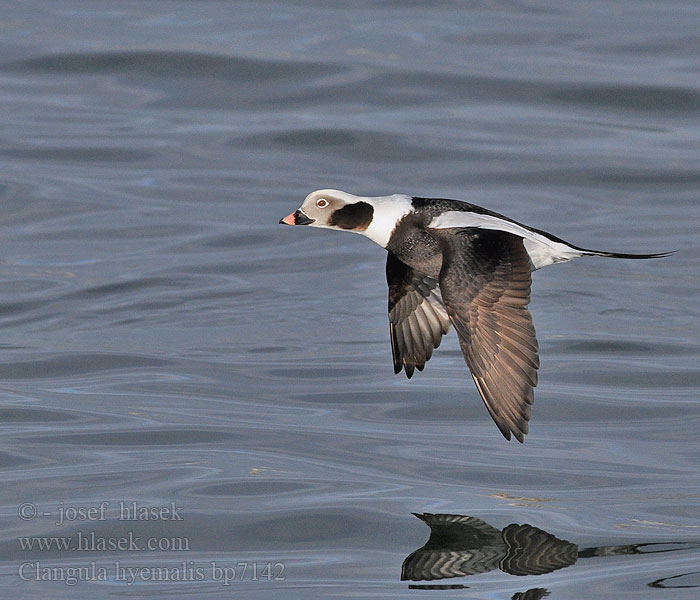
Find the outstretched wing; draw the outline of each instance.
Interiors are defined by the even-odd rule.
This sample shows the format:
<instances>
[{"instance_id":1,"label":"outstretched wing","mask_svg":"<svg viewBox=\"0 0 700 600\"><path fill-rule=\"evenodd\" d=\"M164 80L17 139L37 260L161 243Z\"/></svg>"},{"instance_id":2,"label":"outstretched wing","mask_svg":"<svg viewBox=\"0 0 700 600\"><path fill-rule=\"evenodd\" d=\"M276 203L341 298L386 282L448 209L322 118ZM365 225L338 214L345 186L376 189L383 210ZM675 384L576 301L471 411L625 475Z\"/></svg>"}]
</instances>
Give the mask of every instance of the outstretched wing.
<instances>
[{"instance_id":1,"label":"outstretched wing","mask_svg":"<svg viewBox=\"0 0 700 600\"><path fill-rule=\"evenodd\" d=\"M415 270L398 259L393 253L389 252L387 257L386 274L389 290L388 303L391 340L395 374L404 369L408 378L413 375L414 369L423 370L426 361L430 359L433 350L439 346L443 335L449 331L450 320L443 304L437 280Z\"/></svg>"},{"instance_id":2,"label":"outstretched wing","mask_svg":"<svg viewBox=\"0 0 700 600\"><path fill-rule=\"evenodd\" d=\"M430 230L439 243L443 253L443 260L439 283L445 307L458 334L461 348L479 392L494 421L505 438L511 440L511 432L521 443L527 433L539 365L538 346L532 319L527 307L530 299L531 276L529 259L521 237L502 231L471 228L446 228Z\"/></svg>"}]
</instances>

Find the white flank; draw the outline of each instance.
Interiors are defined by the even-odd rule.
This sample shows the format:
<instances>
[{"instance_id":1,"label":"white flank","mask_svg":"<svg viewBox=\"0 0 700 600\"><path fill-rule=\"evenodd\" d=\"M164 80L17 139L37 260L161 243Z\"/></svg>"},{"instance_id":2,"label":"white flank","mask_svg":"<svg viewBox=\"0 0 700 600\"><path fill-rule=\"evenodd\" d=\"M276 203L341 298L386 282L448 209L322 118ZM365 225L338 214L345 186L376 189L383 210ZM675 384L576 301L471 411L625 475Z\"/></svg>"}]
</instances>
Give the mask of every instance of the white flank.
<instances>
[{"instance_id":1,"label":"white flank","mask_svg":"<svg viewBox=\"0 0 700 600\"><path fill-rule=\"evenodd\" d=\"M583 255L584 253L566 244L554 241L538 233L532 231L518 224L489 215L463 211L450 211L437 216L430 222L429 227L436 229L464 227L470 227L504 231L511 233L523 238L525 248L528 254L534 270L554 263L568 261Z\"/></svg>"},{"instance_id":2,"label":"white flank","mask_svg":"<svg viewBox=\"0 0 700 600\"><path fill-rule=\"evenodd\" d=\"M371 205L374 209L373 217L371 222L367 229L359 233L367 237L379 245L385 248L389 242L391 235L399 220L413 210L411 197L406 195L396 194L395 195L380 197L359 197L358 199Z\"/></svg>"}]
</instances>

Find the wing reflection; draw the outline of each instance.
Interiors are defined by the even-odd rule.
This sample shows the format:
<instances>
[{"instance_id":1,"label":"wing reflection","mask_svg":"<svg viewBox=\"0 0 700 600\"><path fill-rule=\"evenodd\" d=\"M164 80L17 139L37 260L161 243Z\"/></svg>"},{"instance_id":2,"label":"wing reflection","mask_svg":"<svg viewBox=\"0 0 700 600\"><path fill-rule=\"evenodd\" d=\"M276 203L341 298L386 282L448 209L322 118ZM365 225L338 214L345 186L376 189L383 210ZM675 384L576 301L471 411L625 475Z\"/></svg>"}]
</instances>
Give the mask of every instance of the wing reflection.
<instances>
[{"instance_id":1,"label":"wing reflection","mask_svg":"<svg viewBox=\"0 0 700 600\"><path fill-rule=\"evenodd\" d=\"M686 550L700 547L697 542L656 542L614 546L605 546L580 549L576 544L560 539L541 529L525 524L512 524L500 530L477 518L465 515L447 514L413 513L430 527L430 536L425 545L408 555L402 563L401 579L411 581L431 581L479 574L498 569L506 573L519 576L542 575L573 565L579 559L599 557L656 553ZM518 592L511 598L519 600L538 600L550 594L545 588L534 588L523 592ZM409 588L452 589L465 585L413 584Z\"/></svg>"},{"instance_id":2,"label":"wing reflection","mask_svg":"<svg viewBox=\"0 0 700 600\"><path fill-rule=\"evenodd\" d=\"M541 575L574 564L578 557L578 546L556 537L540 529L527 525L510 525L501 531L476 518L467 516L423 513L415 515L431 528L430 539L423 547L410 554L403 562L401 579L406 580L433 580L472 575L498 569L513 575Z\"/></svg>"}]
</instances>

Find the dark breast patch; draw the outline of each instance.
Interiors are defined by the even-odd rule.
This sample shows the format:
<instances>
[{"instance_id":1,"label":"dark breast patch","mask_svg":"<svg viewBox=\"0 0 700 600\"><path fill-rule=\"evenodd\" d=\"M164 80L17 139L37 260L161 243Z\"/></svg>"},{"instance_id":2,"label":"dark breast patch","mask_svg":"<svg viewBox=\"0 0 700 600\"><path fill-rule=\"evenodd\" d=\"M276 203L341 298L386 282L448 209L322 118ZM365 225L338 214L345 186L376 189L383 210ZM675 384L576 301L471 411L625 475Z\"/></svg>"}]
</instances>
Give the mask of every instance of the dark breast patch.
<instances>
[{"instance_id":1,"label":"dark breast patch","mask_svg":"<svg viewBox=\"0 0 700 600\"><path fill-rule=\"evenodd\" d=\"M374 209L370 204L361 201L353 204L348 204L332 213L329 221L329 225L348 230L365 231L370 224L372 220Z\"/></svg>"}]
</instances>

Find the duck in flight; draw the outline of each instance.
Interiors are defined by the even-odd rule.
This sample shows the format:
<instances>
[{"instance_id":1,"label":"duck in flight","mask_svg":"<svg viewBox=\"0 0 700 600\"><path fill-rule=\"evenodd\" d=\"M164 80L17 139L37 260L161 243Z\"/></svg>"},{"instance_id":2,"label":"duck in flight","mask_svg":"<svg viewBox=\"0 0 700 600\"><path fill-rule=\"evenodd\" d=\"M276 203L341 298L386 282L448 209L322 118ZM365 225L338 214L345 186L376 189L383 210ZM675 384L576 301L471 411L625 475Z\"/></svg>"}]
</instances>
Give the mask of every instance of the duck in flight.
<instances>
[{"instance_id":1,"label":"duck in flight","mask_svg":"<svg viewBox=\"0 0 700 600\"><path fill-rule=\"evenodd\" d=\"M299 209L282 219L280 223L349 231L363 235L388 251L386 270L390 334L395 374L403 370L410 379L417 368L420 372L452 325L456 330L462 352L477 388L492 418L505 438L523 442L527 433L539 365L538 344L528 305L530 300L531 271L582 256L597 256L632 259L660 258L671 253L627 254L591 250L575 246L549 233L527 226L495 212L463 201L395 195L365 198L330 188L309 193Z\"/></svg>"}]
</instances>

